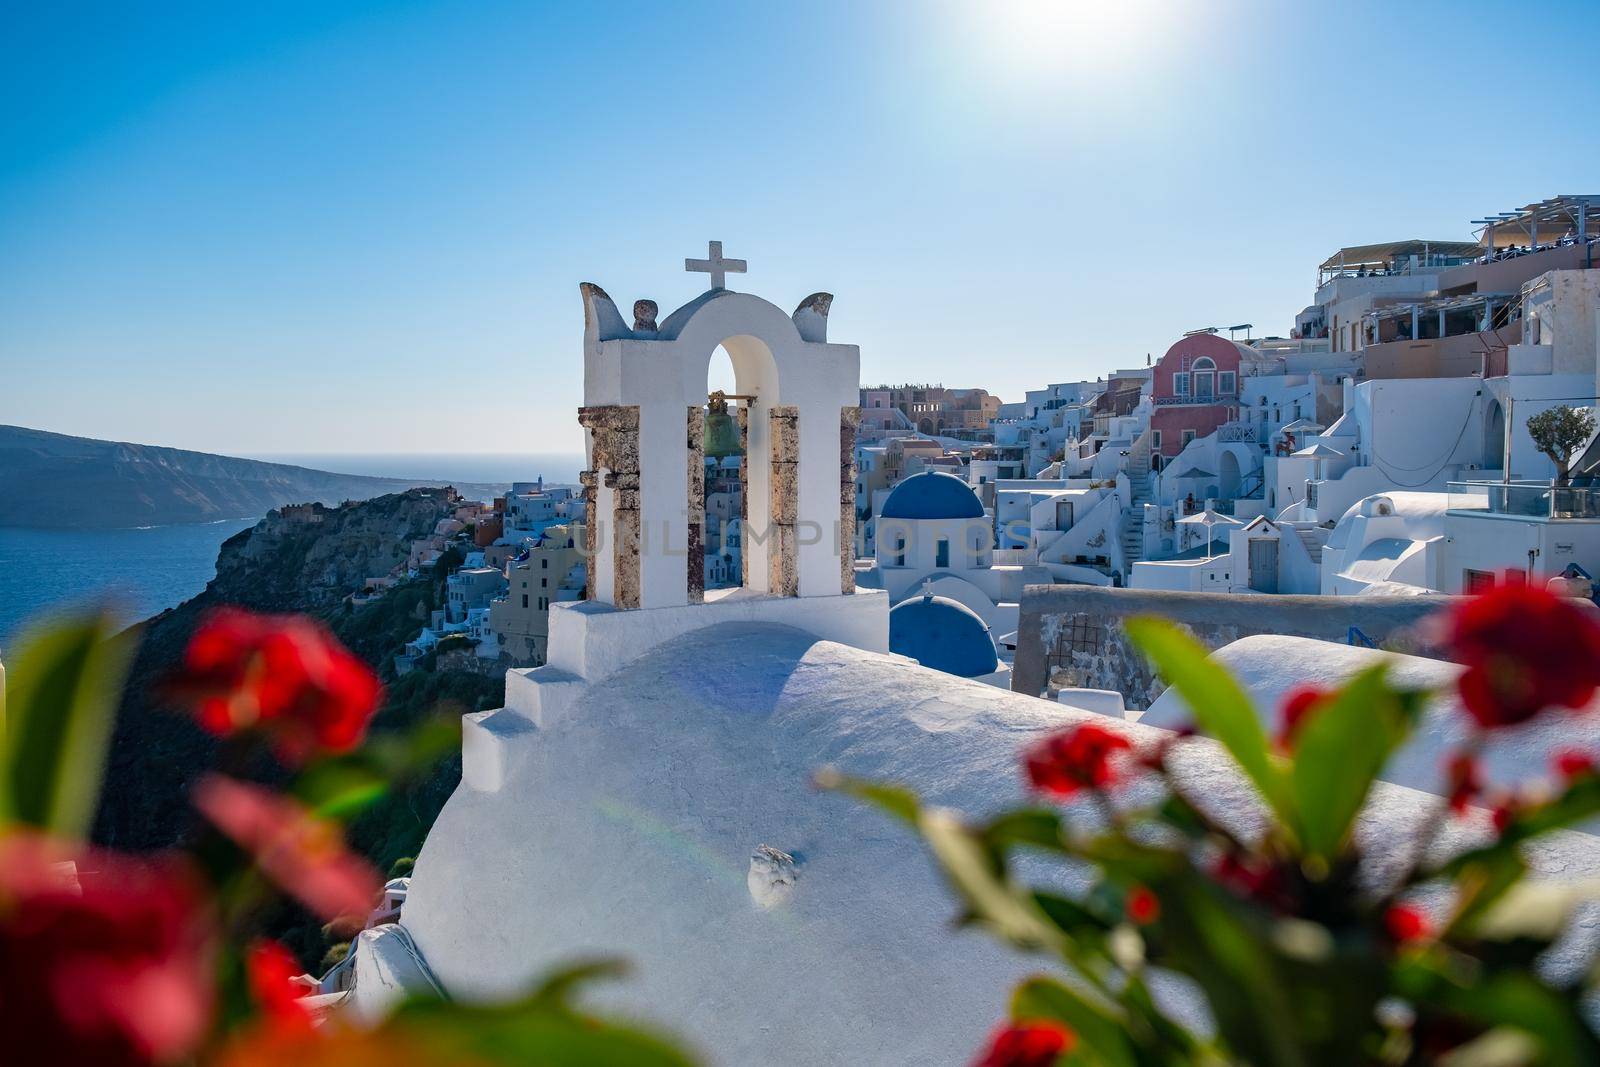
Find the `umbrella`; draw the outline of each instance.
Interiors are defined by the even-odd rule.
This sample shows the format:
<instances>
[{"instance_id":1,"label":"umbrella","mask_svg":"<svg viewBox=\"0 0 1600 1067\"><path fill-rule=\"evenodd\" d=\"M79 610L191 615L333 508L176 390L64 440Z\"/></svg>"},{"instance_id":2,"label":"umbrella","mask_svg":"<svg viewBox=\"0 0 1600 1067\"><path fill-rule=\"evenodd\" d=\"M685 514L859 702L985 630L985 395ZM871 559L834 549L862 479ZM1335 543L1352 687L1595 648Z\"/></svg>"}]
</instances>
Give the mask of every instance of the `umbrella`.
<instances>
[{"instance_id":1,"label":"umbrella","mask_svg":"<svg viewBox=\"0 0 1600 1067\"><path fill-rule=\"evenodd\" d=\"M1175 521L1180 524L1197 525L1205 526L1207 534L1207 559L1211 558L1212 540L1212 529L1216 524L1233 525L1243 525L1242 521L1228 515L1215 511L1209 507L1200 512Z\"/></svg>"},{"instance_id":2,"label":"umbrella","mask_svg":"<svg viewBox=\"0 0 1600 1067\"><path fill-rule=\"evenodd\" d=\"M1210 479L1218 477L1215 473L1207 471L1198 466L1194 466L1182 473L1174 475L1173 477L1185 479L1190 478Z\"/></svg>"},{"instance_id":3,"label":"umbrella","mask_svg":"<svg viewBox=\"0 0 1600 1067\"><path fill-rule=\"evenodd\" d=\"M1298 450L1290 455L1295 457L1324 459L1331 457L1344 455L1344 453L1320 442Z\"/></svg>"},{"instance_id":4,"label":"umbrella","mask_svg":"<svg viewBox=\"0 0 1600 1067\"><path fill-rule=\"evenodd\" d=\"M1303 458L1313 458L1315 462L1316 479L1321 480L1324 475L1323 469L1324 461L1331 457L1341 457L1345 453L1319 442L1308 447L1300 449L1291 454L1292 457Z\"/></svg>"},{"instance_id":5,"label":"umbrella","mask_svg":"<svg viewBox=\"0 0 1600 1067\"><path fill-rule=\"evenodd\" d=\"M1325 427L1309 418L1298 418L1280 428L1280 432L1291 433L1298 433L1308 431L1322 431Z\"/></svg>"}]
</instances>

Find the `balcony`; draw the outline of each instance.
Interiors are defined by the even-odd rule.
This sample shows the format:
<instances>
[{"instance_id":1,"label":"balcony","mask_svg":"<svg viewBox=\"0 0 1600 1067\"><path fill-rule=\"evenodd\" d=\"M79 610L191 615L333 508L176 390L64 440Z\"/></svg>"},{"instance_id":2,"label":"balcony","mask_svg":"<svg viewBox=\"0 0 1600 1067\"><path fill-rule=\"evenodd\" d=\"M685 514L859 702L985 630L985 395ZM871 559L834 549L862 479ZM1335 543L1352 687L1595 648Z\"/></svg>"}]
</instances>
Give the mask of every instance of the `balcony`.
<instances>
[{"instance_id":1,"label":"balcony","mask_svg":"<svg viewBox=\"0 0 1600 1067\"><path fill-rule=\"evenodd\" d=\"M1208 406L1221 404L1234 405L1238 403L1237 392L1225 394L1217 393L1185 394L1169 396L1155 396L1151 400L1155 406Z\"/></svg>"},{"instance_id":2,"label":"balcony","mask_svg":"<svg viewBox=\"0 0 1600 1067\"><path fill-rule=\"evenodd\" d=\"M1448 482L1449 510L1456 512L1480 512L1489 515L1546 521L1600 520L1600 487L1556 487L1545 481L1514 481L1510 482Z\"/></svg>"}]
</instances>

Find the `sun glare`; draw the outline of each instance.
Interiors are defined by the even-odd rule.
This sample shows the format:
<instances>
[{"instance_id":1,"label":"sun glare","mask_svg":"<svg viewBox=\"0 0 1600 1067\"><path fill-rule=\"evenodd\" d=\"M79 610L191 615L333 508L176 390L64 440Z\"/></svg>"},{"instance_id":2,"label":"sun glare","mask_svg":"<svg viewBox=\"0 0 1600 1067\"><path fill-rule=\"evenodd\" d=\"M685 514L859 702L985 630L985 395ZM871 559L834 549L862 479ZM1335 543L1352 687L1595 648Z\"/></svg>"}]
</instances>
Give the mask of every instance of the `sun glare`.
<instances>
[{"instance_id":1,"label":"sun glare","mask_svg":"<svg viewBox=\"0 0 1600 1067\"><path fill-rule=\"evenodd\" d=\"M1119 66L1138 65L1150 51L1163 51L1176 40L1182 5L1174 0L990 0L972 5L968 10L979 40L987 42L988 59L1007 80L1026 83L1057 83L1103 77Z\"/></svg>"}]
</instances>

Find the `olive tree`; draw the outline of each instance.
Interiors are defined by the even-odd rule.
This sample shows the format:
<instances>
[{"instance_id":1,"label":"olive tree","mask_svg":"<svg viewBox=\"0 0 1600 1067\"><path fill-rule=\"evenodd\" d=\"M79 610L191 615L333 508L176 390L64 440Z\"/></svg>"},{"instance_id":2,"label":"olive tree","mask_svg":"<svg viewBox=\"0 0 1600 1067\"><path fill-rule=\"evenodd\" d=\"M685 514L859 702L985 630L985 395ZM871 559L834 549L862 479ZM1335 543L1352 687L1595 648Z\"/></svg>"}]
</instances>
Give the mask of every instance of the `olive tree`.
<instances>
[{"instance_id":1,"label":"olive tree","mask_svg":"<svg viewBox=\"0 0 1600 1067\"><path fill-rule=\"evenodd\" d=\"M1556 485L1566 485L1569 477L1569 463L1573 452L1587 443L1594 434L1596 426L1595 415L1589 409L1575 409L1566 405L1558 405L1532 416L1527 423L1528 431L1538 449L1552 460L1556 467Z\"/></svg>"}]
</instances>

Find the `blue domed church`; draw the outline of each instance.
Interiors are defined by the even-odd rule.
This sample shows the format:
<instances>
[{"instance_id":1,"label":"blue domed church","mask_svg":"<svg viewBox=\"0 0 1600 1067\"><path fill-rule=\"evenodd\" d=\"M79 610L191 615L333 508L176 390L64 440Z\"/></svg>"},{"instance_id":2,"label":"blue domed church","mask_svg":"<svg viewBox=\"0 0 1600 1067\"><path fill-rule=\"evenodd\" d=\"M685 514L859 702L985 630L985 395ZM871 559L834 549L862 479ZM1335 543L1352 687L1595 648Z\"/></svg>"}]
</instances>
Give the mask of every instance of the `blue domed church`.
<instances>
[{"instance_id":1,"label":"blue domed church","mask_svg":"<svg viewBox=\"0 0 1600 1067\"><path fill-rule=\"evenodd\" d=\"M949 673L970 677L993 674L998 668L997 636L1015 632L1023 585L1050 583L1050 573L1038 565L995 563L993 520L971 486L958 476L928 469L905 478L889 492L876 519L875 556L869 569L857 573L863 586L885 588L891 597L890 649Z\"/></svg>"}]
</instances>

